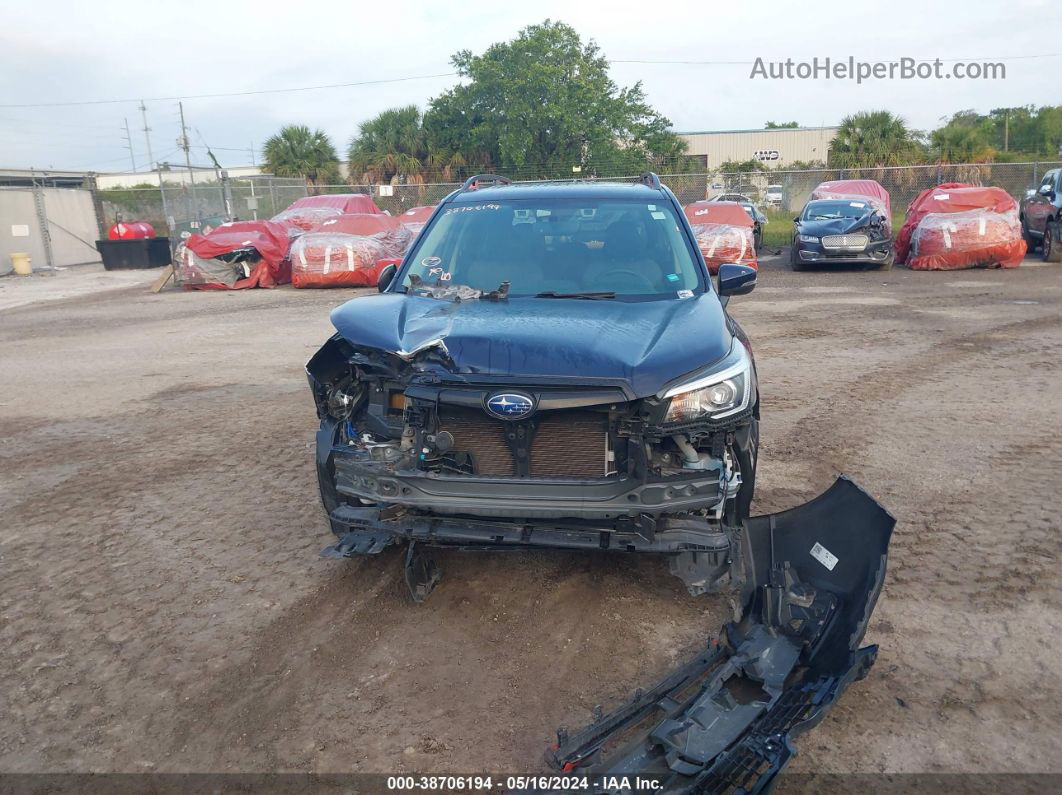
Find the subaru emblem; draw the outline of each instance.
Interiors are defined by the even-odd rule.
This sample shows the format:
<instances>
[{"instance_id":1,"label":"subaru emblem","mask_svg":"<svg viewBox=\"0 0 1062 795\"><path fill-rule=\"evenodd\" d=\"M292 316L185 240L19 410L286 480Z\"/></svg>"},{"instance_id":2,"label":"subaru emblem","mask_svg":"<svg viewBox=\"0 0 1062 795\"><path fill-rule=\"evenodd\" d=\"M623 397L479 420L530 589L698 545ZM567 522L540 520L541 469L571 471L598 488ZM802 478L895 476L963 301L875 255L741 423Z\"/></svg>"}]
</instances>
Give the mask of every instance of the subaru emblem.
<instances>
[{"instance_id":1,"label":"subaru emblem","mask_svg":"<svg viewBox=\"0 0 1062 795\"><path fill-rule=\"evenodd\" d=\"M491 396L486 402L486 410L491 414L499 418L507 420L519 420L528 416L534 411L534 402L532 398L526 395L517 393L502 393Z\"/></svg>"}]
</instances>

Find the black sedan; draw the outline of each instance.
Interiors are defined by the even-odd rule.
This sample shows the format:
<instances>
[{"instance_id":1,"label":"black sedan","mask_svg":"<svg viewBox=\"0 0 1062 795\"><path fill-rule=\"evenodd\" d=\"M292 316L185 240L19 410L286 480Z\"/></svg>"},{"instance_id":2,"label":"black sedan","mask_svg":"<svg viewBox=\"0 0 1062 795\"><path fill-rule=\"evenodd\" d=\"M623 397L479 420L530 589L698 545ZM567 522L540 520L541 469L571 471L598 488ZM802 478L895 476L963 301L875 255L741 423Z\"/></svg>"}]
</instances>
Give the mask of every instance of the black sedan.
<instances>
[{"instance_id":1,"label":"black sedan","mask_svg":"<svg viewBox=\"0 0 1062 795\"><path fill-rule=\"evenodd\" d=\"M867 264L882 270L890 270L894 261L893 241L887 220L868 201L828 199L810 201L794 221L794 231L789 262L795 271L814 264Z\"/></svg>"},{"instance_id":2,"label":"black sedan","mask_svg":"<svg viewBox=\"0 0 1062 795\"><path fill-rule=\"evenodd\" d=\"M738 201L753 220L754 247L758 253L762 245L762 226L768 223L768 219L750 200Z\"/></svg>"}]
</instances>

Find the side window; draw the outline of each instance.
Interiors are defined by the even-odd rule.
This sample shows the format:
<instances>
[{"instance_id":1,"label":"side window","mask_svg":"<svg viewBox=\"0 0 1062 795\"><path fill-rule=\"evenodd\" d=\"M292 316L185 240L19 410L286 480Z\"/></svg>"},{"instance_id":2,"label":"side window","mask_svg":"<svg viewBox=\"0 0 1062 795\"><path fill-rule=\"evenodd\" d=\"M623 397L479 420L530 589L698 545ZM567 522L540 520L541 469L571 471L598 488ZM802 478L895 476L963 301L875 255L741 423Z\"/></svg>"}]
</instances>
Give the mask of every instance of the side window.
<instances>
[{"instance_id":1,"label":"side window","mask_svg":"<svg viewBox=\"0 0 1062 795\"><path fill-rule=\"evenodd\" d=\"M1051 171L1046 174L1045 175L1041 184L1041 187L1053 187L1056 177L1060 172Z\"/></svg>"},{"instance_id":2,"label":"side window","mask_svg":"<svg viewBox=\"0 0 1062 795\"><path fill-rule=\"evenodd\" d=\"M1056 172L1056 192L1062 194L1062 168Z\"/></svg>"}]
</instances>

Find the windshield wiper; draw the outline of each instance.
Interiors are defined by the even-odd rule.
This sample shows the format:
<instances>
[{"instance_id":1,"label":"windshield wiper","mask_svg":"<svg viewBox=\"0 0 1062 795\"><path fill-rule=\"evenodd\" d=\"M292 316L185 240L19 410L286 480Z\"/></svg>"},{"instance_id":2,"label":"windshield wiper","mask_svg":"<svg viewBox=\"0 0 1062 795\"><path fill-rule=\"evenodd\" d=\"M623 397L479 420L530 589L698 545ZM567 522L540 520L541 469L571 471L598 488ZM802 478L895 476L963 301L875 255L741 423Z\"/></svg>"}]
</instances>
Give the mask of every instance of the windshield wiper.
<instances>
[{"instance_id":1,"label":"windshield wiper","mask_svg":"<svg viewBox=\"0 0 1062 795\"><path fill-rule=\"evenodd\" d=\"M611 291L587 292L571 292L567 293L551 291L537 293L534 297L539 298L573 299L596 300L604 300L616 298L616 293Z\"/></svg>"}]
</instances>

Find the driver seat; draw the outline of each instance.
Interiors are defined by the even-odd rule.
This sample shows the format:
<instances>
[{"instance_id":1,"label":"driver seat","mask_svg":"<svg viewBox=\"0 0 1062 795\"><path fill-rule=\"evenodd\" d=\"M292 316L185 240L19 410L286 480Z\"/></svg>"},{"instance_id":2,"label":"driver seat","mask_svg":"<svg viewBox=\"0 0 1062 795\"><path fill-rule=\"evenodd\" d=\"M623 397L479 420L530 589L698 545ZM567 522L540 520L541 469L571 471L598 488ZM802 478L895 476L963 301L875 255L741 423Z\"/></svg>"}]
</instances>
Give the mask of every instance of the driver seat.
<instances>
[{"instance_id":1,"label":"driver seat","mask_svg":"<svg viewBox=\"0 0 1062 795\"><path fill-rule=\"evenodd\" d=\"M605 245L597 259L582 273L582 289L586 291L612 291L623 292L656 291L662 279L662 268L648 253L645 240L639 233L636 220L625 217L609 226L605 231L604 238ZM644 281L620 274L614 279L609 276L617 271L633 272L643 277Z\"/></svg>"}]
</instances>

